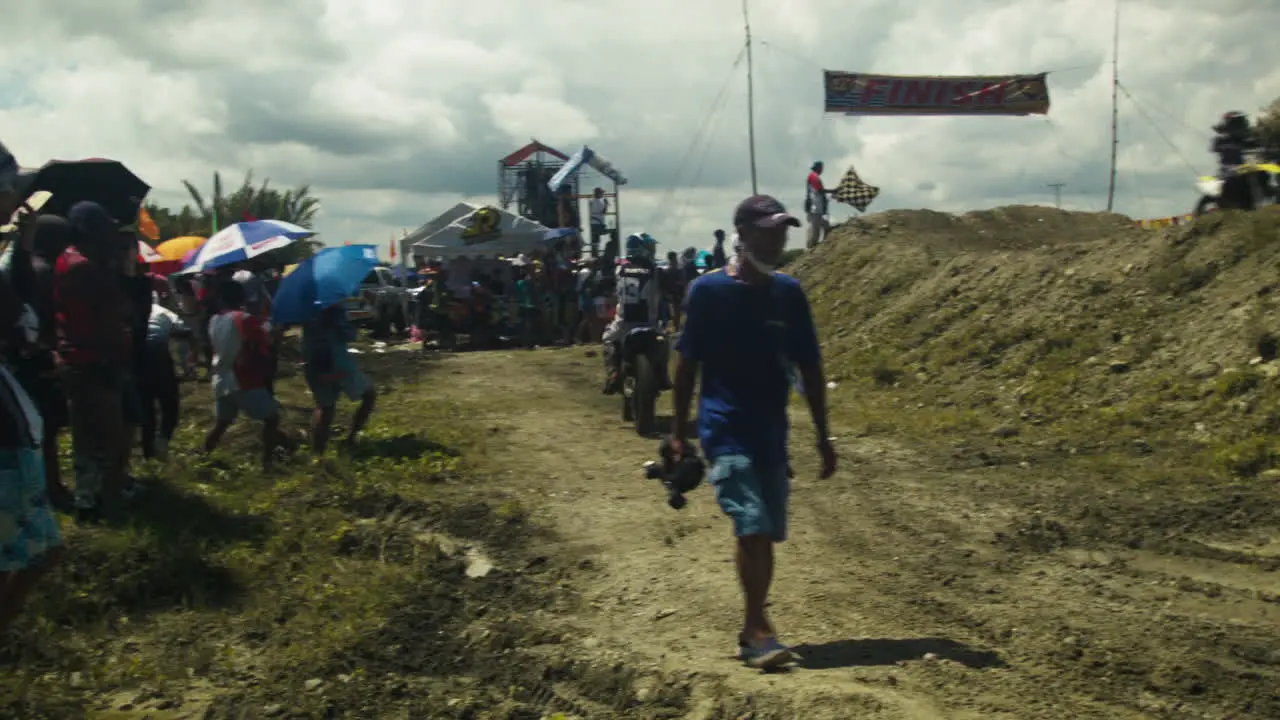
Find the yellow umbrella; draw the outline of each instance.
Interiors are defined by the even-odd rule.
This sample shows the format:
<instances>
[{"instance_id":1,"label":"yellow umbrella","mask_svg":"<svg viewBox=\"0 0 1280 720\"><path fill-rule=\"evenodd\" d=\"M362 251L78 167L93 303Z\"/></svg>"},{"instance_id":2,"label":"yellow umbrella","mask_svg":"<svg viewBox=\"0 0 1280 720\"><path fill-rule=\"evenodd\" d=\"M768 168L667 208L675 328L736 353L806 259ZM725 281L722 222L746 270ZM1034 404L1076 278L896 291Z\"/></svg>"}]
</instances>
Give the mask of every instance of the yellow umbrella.
<instances>
[{"instance_id":1,"label":"yellow umbrella","mask_svg":"<svg viewBox=\"0 0 1280 720\"><path fill-rule=\"evenodd\" d=\"M207 238L196 236L184 236L171 239L156 246L155 250L167 261L180 261L188 253L200 247L206 242Z\"/></svg>"},{"instance_id":2,"label":"yellow umbrella","mask_svg":"<svg viewBox=\"0 0 1280 720\"><path fill-rule=\"evenodd\" d=\"M286 276L293 272L298 266L298 264L290 264L285 267L283 271L282 276Z\"/></svg>"}]
</instances>

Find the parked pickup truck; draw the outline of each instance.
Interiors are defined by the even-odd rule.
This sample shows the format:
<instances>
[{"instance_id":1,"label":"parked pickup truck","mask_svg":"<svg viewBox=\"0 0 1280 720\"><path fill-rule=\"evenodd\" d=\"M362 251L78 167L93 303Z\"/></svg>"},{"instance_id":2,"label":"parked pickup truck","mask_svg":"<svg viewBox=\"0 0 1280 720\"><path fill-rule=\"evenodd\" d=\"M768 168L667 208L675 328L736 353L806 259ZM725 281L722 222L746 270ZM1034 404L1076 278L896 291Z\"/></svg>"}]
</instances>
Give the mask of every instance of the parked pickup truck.
<instances>
[{"instance_id":1,"label":"parked pickup truck","mask_svg":"<svg viewBox=\"0 0 1280 720\"><path fill-rule=\"evenodd\" d=\"M384 337L389 335L393 325L398 332L407 331L409 315L409 292L388 267L375 267L361 284L357 294L347 299L345 303L349 319L357 325L370 328L373 336Z\"/></svg>"}]
</instances>

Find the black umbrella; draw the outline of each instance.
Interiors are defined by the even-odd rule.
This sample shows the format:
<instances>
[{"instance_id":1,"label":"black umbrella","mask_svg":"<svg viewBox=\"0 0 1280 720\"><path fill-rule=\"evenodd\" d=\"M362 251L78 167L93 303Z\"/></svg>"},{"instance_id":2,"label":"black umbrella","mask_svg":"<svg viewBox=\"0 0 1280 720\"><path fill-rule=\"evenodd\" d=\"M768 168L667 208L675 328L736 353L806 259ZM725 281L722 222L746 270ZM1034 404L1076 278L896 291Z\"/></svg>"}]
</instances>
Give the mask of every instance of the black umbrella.
<instances>
[{"instance_id":1,"label":"black umbrella","mask_svg":"<svg viewBox=\"0 0 1280 720\"><path fill-rule=\"evenodd\" d=\"M51 192L51 198L40 208L41 212L64 216L75 203L82 201L97 202L122 225L135 224L143 199L151 188L119 161L97 158L76 161L51 160L37 171L26 190L28 196L40 191Z\"/></svg>"}]
</instances>

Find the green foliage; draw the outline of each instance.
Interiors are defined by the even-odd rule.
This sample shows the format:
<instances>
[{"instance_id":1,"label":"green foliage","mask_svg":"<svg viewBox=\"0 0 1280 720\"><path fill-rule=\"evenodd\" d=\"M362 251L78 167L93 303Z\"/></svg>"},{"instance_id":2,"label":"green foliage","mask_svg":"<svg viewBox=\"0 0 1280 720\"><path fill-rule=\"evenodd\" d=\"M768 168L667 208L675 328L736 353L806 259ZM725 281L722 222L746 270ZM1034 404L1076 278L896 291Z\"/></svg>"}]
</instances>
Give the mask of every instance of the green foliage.
<instances>
[{"instance_id":1,"label":"green foliage","mask_svg":"<svg viewBox=\"0 0 1280 720\"><path fill-rule=\"evenodd\" d=\"M874 358L869 371L870 377L878 387L891 387L898 383L906 372L898 360L888 354L881 353Z\"/></svg>"},{"instance_id":2,"label":"green foliage","mask_svg":"<svg viewBox=\"0 0 1280 720\"><path fill-rule=\"evenodd\" d=\"M189 181L182 181L192 201L176 211L150 203L146 207L160 230L161 241L187 235L207 236L212 234L215 222L219 228L240 221L247 215L257 218L281 220L309 228L313 226L320 207L320 200L311 194L310 186L306 185L291 189L282 190L272 187L269 180L255 184L252 172L248 172L239 187L229 193L225 192L220 173L214 173L211 192L207 195ZM296 261L312 254L319 243L299 243L290 252L297 257L288 261Z\"/></svg>"},{"instance_id":3,"label":"green foliage","mask_svg":"<svg viewBox=\"0 0 1280 720\"><path fill-rule=\"evenodd\" d=\"M1243 477L1251 477L1275 466L1280 462L1280 445L1268 435L1255 435L1217 449L1213 454L1215 464L1232 475Z\"/></svg>"},{"instance_id":4,"label":"green foliage","mask_svg":"<svg viewBox=\"0 0 1280 720\"><path fill-rule=\"evenodd\" d=\"M1227 371L1217 378L1214 385L1215 391L1224 398L1234 398L1257 389L1262 382L1264 376L1251 369L1242 369Z\"/></svg>"},{"instance_id":5,"label":"green foliage","mask_svg":"<svg viewBox=\"0 0 1280 720\"><path fill-rule=\"evenodd\" d=\"M516 664L510 650L546 633L523 622L521 615L545 600L531 584L467 579L460 549L481 543L498 563L530 542L529 513L514 500L489 493L466 462L482 432L460 425L462 410L432 405L430 383L402 381L406 367L426 367L412 354L364 364L380 387L394 383L358 446L347 459L286 460L272 473L262 473L254 461L257 433L246 427L229 433L225 448L207 458L196 453L203 429L197 422L183 426L174 442L175 463L138 469L162 473L132 505L128 522L92 527L64 524L70 555L37 589L0 651L0 718L53 718L118 717L176 717L172 706L193 717L260 717L271 704L287 708L289 717L474 717L464 713L444 715L421 709L445 681L458 683L449 693L481 708L500 705L510 685L537 682L536 673L496 675L494 669ZM284 378L278 388L285 407L307 407L309 399L301 378ZM182 400L194 418L209 417L207 393L196 390ZM474 676L510 678L489 688L467 683ZM305 684L314 678L325 683L322 693Z\"/></svg>"}]
</instances>

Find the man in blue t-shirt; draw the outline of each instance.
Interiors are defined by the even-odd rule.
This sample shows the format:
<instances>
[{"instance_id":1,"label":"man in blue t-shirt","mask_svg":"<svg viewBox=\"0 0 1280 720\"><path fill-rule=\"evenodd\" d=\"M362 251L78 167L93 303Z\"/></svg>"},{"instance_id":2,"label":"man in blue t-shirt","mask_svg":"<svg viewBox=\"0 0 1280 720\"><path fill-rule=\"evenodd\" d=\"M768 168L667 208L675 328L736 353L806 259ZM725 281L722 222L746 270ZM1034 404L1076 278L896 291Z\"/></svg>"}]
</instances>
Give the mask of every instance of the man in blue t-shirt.
<instances>
[{"instance_id":1,"label":"man in blue t-shirt","mask_svg":"<svg viewBox=\"0 0 1280 720\"><path fill-rule=\"evenodd\" d=\"M701 367L701 388L697 419L700 442L711 465L708 481L714 486L718 503L735 524L737 566L745 597L745 617L738 644L740 658L753 667L769 668L791 661L791 651L779 642L764 610L773 569L773 544L786 538L786 512L789 490L787 444L787 407L792 381L792 367L799 368L816 431L823 479L835 473L836 457L828 436L825 389L817 337L806 296L796 280L775 271L786 243L788 229L800 224L775 198L755 195L740 203L733 217L739 239L737 254L723 269L700 276L687 290L685 327L677 345L679 355L674 386L675 408L671 444L682 455L695 379Z\"/></svg>"}]
</instances>

